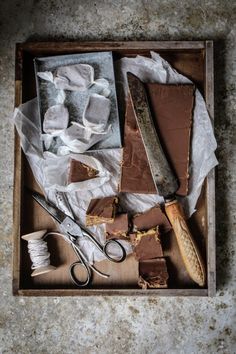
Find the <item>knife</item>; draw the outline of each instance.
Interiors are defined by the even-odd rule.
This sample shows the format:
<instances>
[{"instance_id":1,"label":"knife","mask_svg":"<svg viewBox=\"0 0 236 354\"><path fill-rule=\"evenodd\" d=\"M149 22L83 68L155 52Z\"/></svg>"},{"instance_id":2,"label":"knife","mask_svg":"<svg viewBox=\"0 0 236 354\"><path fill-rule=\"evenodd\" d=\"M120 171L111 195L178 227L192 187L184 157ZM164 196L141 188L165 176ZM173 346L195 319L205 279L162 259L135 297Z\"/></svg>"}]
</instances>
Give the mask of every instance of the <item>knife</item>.
<instances>
[{"instance_id":1,"label":"knife","mask_svg":"<svg viewBox=\"0 0 236 354\"><path fill-rule=\"evenodd\" d=\"M164 197L166 213L172 225L177 241L178 245L184 264L189 275L200 287L205 285L206 276L204 264L200 253L187 225L183 211L183 210L175 197L175 193L178 188L178 182L167 160L161 145L151 114L145 88L144 85L140 79L131 73L127 73L128 85L132 103L141 135L144 144L152 175L158 194Z\"/></svg>"}]
</instances>

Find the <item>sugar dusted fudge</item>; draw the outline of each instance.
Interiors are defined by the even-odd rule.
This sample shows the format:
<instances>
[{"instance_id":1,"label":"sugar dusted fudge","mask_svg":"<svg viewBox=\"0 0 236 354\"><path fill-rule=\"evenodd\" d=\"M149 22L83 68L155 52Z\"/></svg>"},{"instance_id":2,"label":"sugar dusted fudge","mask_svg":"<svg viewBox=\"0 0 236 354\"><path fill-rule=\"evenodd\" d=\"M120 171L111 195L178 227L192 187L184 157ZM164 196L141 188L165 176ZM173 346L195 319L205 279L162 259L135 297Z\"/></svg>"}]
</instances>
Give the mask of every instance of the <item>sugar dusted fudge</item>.
<instances>
[{"instance_id":1,"label":"sugar dusted fudge","mask_svg":"<svg viewBox=\"0 0 236 354\"><path fill-rule=\"evenodd\" d=\"M69 175L68 179L68 183L80 182L88 180L94 178L98 175L98 171L95 169L81 162L74 159L71 159L70 164Z\"/></svg>"},{"instance_id":2,"label":"sugar dusted fudge","mask_svg":"<svg viewBox=\"0 0 236 354\"><path fill-rule=\"evenodd\" d=\"M154 229L151 229L147 231L140 231L134 232L130 234L130 241L134 248L133 249L134 255L137 261L152 259L152 258L163 257L163 253L159 235L158 228Z\"/></svg>"},{"instance_id":3,"label":"sugar dusted fudge","mask_svg":"<svg viewBox=\"0 0 236 354\"><path fill-rule=\"evenodd\" d=\"M169 277L166 265L166 260L163 258L159 258L155 259L142 261L139 262L139 275L138 284L142 289L153 288L167 288L168 284L167 283Z\"/></svg>"},{"instance_id":4,"label":"sugar dusted fudge","mask_svg":"<svg viewBox=\"0 0 236 354\"><path fill-rule=\"evenodd\" d=\"M128 214L126 213L122 213L124 214L120 214L116 215L113 223L110 223L106 224L106 238L109 239L114 239L112 238L120 239L129 240L129 236L127 234L129 230L129 225Z\"/></svg>"},{"instance_id":5,"label":"sugar dusted fudge","mask_svg":"<svg viewBox=\"0 0 236 354\"><path fill-rule=\"evenodd\" d=\"M104 223L113 223L114 221L116 211L116 207L118 203L118 199L115 195L111 197L106 197L98 199L92 199L87 210L86 215L86 225L89 226Z\"/></svg>"}]
</instances>

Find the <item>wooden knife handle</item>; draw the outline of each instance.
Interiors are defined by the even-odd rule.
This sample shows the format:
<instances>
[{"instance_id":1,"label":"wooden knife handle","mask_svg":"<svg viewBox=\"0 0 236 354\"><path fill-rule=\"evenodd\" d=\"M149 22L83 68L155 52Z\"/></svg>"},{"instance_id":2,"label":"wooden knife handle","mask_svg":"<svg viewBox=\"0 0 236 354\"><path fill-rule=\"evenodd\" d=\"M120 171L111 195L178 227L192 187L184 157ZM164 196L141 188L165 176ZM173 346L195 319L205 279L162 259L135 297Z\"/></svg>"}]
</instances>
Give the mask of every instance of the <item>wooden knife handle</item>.
<instances>
[{"instance_id":1,"label":"wooden knife handle","mask_svg":"<svg viewBox=\"0 0 236 354\"><path fill-rule=\"evenodd\" d=\"M188 272L190 277L200 286L204 286L206 278L204 264L202 258L198 249L192 237L186 222L182 208L178 202L175 200L165 204L166 213L171 223L177 239L177 241L183 261Z\"/></svg>"}]
</instances>

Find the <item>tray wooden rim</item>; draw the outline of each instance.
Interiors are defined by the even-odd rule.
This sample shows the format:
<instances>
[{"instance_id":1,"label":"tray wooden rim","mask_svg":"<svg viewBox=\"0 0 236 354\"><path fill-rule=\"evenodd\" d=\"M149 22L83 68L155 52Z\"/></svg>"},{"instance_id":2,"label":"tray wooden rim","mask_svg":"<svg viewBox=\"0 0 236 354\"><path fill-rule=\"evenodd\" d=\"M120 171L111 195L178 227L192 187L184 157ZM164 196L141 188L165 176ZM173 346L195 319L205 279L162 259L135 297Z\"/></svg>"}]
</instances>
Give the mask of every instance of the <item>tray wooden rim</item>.
<instances>
[{"instance_id":1,"label":"tray wooden rim","mask_svg":"<svg viewBox=\"0 0 236 354\"><path fill-rule=\"evenodd\" d=\"M99 295L108 296L108 295L135 296L214 296L216 292L216 275L215 252L215 173L213 169L207 177L206 184L207 212L207 227L208 231L207 254L207 265L208 285L208 289L153 289L149 290L135 289L38 289L20 289L20 237L21 198L22 188L21 190L22 175L22 154L19 137L15 130L14 167L13 213L13 266L12 285L13 295L30 296L95 296ZM102 42L92 41L52 42L36 42L16 43L16 50L15 73L15 106L22 104L22 83L23 51L33 51L43 53L53 49L55 50L59 47L58 53L63 49L70 53L70 51L77 51L89 50L93 51L104 50L115 50L117 51L126 49L130 51L145 50L183 50L205 50L205 72L206 76L205 85L205 91L207 108L213 125L214 121L214 75L213 52L213 40L207 40L203 41L124 41L116 42L106 41Z\"/></svg>"}]
</instances>

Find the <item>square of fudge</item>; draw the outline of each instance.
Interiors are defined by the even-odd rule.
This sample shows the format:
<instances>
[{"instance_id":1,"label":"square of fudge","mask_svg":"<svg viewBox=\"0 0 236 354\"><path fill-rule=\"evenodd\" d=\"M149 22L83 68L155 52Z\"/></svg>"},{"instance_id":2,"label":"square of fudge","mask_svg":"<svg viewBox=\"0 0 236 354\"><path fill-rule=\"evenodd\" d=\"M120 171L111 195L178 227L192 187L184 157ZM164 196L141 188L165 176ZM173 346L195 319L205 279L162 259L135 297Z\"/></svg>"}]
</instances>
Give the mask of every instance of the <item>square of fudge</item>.
<instances>
[{"instance_id":1,"label":"square of fudge","mask_svg":"<svg viewBox=\"0 0 236 354\"><path fill-rule=\"evenodd\" d=\"M103 223L113 223L114 221L116 211L116 207L118 203L118 199L115 195L111 197L107 197L94 199L91 200L86 213L86 225L88 226L95 225Z\"/></svg>"},{"instance_id":2,"label":"square of fudge","mask_svg":"<svg viewBox=\"0 0 236 354\"><path fill-rule=\"evenodd\" d=\"M148 210L143 213L141 213L134 215L132 220L133 222L133 227L135 231L140 230L148 230L157 226L159 226L159 229L161 233L166 233L170 231L172 227L168 219L164 213L162 211L159 205L156 205L156 206Z\"/></svg>"},{"instance_id":3,"label":"square of fudge","mask_svg":"<svg viewBox=\"0 0 236 354\"><path fill-rule=\"evenodd\" d=\"M159 257L163 257L163 253L158 228L154 228L147 231L140 231L134 232L130 234L130 239L131 243L134 247L133 250L135 258L139 261L143 260L147 260Z\"/></svg>"},{"instance_id":4,"label":"square of fudge","mask_svg":"<svg viewBox=\"0 0 236 354\"><path fill-rule=\"evenodd\" d=\"M107 239L111 239L115 238L116 239L120 239L129 240L129 236L127 234L129 230L129 225L128 214L126 213L121 213L123 214L118 214L116 215L113 223L110 223L106 224L106 237Z\"/></svg>"},{"instance_id":5,"label":"square of fudge","mask_svg":"<svg viewBox=\"0 0 236 354\"><path fill-rule=\"evenodd\" d=\"M166 265L166 260L163 258L159 258L155 259L142 261L139 262L139 275L138 284L142 289L153 288L167 288L168 284L167 283L169 277Z\"/></svg>"},{"instance_id":6,"label":"square of fudge","mask_svg":"<svg viewBox=\"0 0 236 354\"><path fill-rule=\"evenodd\" d=\"M72 183L85 181L96 177L98 175L98 171L90 166L87 165L81 162L74 159L71 159L70 161L69 174L68 179L68 183Z\"/></svg>"}]
</instances>

